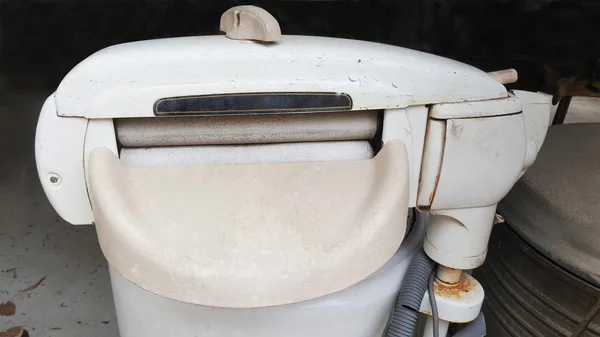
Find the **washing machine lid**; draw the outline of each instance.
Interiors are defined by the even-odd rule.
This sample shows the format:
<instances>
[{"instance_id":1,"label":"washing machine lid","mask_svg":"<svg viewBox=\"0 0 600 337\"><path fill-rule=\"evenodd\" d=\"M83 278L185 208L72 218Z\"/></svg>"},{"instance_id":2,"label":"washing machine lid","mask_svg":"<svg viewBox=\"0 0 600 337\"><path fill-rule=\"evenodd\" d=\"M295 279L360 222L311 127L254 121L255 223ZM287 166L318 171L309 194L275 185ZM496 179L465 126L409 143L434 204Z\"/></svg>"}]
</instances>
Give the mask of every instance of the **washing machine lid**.
<instances>
[{"instance_id":1,"label":"washing machine lid","mask_svg":"<svg viewBox=\"0 0 600 337\"><path fill-rule=\"evenodd\" d=\"M530 244L555 263L593 284L600 287L600 201L600 124L568 124L550 127L543 146L534 163L499 205L498 209L510 226Z\"/></svg>"},{"instance_id":2,"label":"washing machine lid","mask_svg":"<svg viewBox=\"0 0 600 337\"><path fill-rule=\"evenodd\" d=\"M79 64L64 78L56 92L57 112L59 116L74 116L90 118L155 117L157 103L176 98L204 98L208 95L267 93L302 93L322 96L340 94L337 98L348 98L329 105L348 110L388 109L427 104L486 100L507 97L508 93L503 85L487 73L468 65L441 57L395 46L362 41L310 36L284 36L276 43L260 43L227 39L224 35L163 39L128 43L109 47L94 54Z\"/></svg>"},{"instance_id":3,"label":"washing machine lid","mask_svg":"<svg viewBox=\"0 0 600 337\"><path fill-rule=\"evenodd\" d=\"M184 302L217 307L246 308L280 305L317 298L349 287L365 279L386 263L398 249L405 235L408 200L408 166L406 148L400 140L391 140L373 159L353 161L271 163L265 164L224 164L187 166L127 167L110 150L102 148L94 150L91 155L89 189L100 245L111 266L132 282L157 295Z\"/></svg>"}]
</instances>

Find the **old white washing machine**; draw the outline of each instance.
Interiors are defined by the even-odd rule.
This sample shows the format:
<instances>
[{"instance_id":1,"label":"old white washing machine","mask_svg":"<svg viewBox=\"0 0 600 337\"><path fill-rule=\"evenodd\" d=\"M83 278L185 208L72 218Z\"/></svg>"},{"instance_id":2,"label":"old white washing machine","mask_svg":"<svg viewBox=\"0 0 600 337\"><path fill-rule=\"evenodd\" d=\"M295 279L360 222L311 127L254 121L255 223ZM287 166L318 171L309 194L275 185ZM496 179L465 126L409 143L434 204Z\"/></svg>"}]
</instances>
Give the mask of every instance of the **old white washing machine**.
<instances>
[{"instance_id":1,"label":"old white washing machine","mask_svg":"<svg viewBox=\"0 0 600 337\"><path fill-rule=\"evenodd\" d=\"M423 335L433 335L434 325L444 336L449 322L467 323L478 317L484 295L479 283L464 271L483 264L497 203L534 160L543 141L549 120L549 103L542 95L520 91L508 92L503 84L516 75L512 72L489 74L455 61L407 49L370 42L307 36L282 36L275 19L259 7L243 6L229 9L220 20L225 35L151 40L112 46L92 55L73 69L43 105L36 134L36 158L40 180L51 203L63 219L75 225L95 224L102 250L109 263L121 337L196 336L294 336L334 337L410 336L419 311L431 315ZM436 309L426 289L433 261L439 265L434 283ZM407 232L407 214L418 208L413 228Z\"/></svg>"}]
</instances>

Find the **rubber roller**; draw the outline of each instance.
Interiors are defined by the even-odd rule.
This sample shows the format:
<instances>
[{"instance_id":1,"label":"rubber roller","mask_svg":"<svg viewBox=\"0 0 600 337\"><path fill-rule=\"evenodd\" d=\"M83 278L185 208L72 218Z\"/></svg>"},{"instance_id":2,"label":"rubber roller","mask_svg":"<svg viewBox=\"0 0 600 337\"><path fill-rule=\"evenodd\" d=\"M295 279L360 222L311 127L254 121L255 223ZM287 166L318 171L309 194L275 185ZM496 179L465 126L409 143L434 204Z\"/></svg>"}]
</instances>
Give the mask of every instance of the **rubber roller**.
<instances>
[{"instance_id":1,"label":"rubber roller","mask_svg":"<svg viewBox=\"0 0 600 337\"><path fill-rule=\"evenodd\" d=\"M118 140L123 147L148 147L243 144L279 143L356 140L368 140L375 136L378 126L378 111L353 111L331 113L305 114L253 115L223 116L173 117L150 118L118 119L115 122Z\"/></svg>"}]
</instances>

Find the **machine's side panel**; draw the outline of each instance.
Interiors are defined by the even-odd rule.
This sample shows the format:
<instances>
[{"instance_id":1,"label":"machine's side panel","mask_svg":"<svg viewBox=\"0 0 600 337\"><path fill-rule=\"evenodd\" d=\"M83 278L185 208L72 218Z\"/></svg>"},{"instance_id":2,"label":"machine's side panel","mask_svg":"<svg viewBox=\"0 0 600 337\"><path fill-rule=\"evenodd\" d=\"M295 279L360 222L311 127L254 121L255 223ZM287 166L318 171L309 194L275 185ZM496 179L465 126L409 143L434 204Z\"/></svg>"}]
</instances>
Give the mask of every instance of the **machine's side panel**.
<instances>
[{"instance_id":1,"label":"machine's side panel","mask_svg":"<svg viewBox=\"0 0 600 337\"><path fill-rule=\"evenodd\" d=\"M514 95L520 99L522 103L523 116L525 121L525 126L528 139L527 155L522 173L534 162L543 143L550 123L550 99L546 95L531 92L515 90Z\"/></svg>"},{"instance_id":2,"label":"machine's side panel","mask_svg":"<svg viewBox=\"0 0 600 337\"><path fill-rule=\"evenodd\" d=\"M471 269L483 264L487 250L487 244L495 213L497 203L503 198L520 176L526 161L529 141L523 113L518 102L512 98L508 99L472 103L448 104L432 107L429 118L419 188L418 205L431 213L426 239L424 245L425 252L434 260L444 266L456 269ZM458 110L457 115L473 115L472 118L455 118L443 119L431 118L435 111L439 116L452 116L452 109Z\"/></svg>"},{"instance_id":3,"label":"machine's side panel","mask_svg":"<svg viewBox=\"0 0 600 337\"><path fill-rule=\"evenodd\" d=\"M409 207L415 207L417 203L417 197L422 158L423 149L425 138L425 131L427 120L428 108L425 106L414 106L403 109L395 109L385 110L382 134L382 141L384 144L393 139L400 139L405 143L408 155L410 187L409 196Z\"/></svg>"},{"instance_id":4,"label":"machine's side panel","mask_svg":"<svg viewBox=\"0 0 600 337\"><path fill-rule=\"evenodd\" d=\"M84 118L69 118L59 117L56 110L54 93L46 101L41 111L37 126L35 144L35 152L38 174L45 192L53 207L62 218L72 224L91 224L93 220L92 212L87 193L83 161L84 149L84 141L88 120Z\"/></svg>"},{"instance_id":5,"label":"machine's side panel","mask_svg":"<svg viewBox=\"0 0 600 337\"><path fill-rule=\"evenodd\" d=\"M495 205L508 191L519 177L522 169L527 147L526 133L522 114L484 118L452 119L446 120L446 135L442 165L435 194L431 204L431 210L438 210Z\"/></svg>"}]
</instances>

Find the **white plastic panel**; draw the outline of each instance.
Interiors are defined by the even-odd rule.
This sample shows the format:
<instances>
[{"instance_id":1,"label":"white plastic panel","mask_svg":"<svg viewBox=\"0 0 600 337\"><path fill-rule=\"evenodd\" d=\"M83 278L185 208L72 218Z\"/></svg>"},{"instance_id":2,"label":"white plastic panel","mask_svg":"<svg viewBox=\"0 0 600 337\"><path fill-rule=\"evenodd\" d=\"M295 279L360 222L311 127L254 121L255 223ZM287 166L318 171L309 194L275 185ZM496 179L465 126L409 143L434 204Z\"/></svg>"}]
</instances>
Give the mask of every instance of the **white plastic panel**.
<instances>
[{"instance_id":1,"label":"white plastic panel","mask_svg":"<svg viewBox=\"0 0 600 337\"><path fill-rule=\"evenodd\" d=\"M506 88L489 75L473 67L448 59L399 47L369 42L331 38L300 36L283 36L278 43L269 45L228 39L223 36L205 36L154 40L123 44L107 48L94 54L74 68L63 80L57 91L57 104L60 115L98 118L153 116L153 105L158 98L193 95L252 92L344 92L352 97L354 110L397 108L434 103L472 101L507 97Z\"/></svg>"},{"instance_id":2,"label":"white plastic panel","mask_svg":"<svg viewBox=\"0 0 600 337\"><path fill-rule=\"evenodd\" d=\"M521 112L522 109L520 100L512 95L507 98L481 101L440 104L434 105L431 110L430 117L438 119L465 118L473 118L491 116L496 116L512 114Z\"/></svg>"},{"instance_id":3,"label":"white plastic panel","mask_svg":"<svg viewBox=\"0 0 600 337\"><path fill-rule=\"evenodd\" d=\"M527 146L527 140L523 114L512 114L514 115L466 119L450 119L446 121L446 137L442 164L437 185L431 206L431 210L437 210L494 205L505 196L519 177L524 163ZM426 179L432 179L429 174Z\"/></svg>"},{"instance_id":4,"label":"white plastic panel","mask_svg":"<svg viewBox=\"0 0 600 337\"><path fill-rule=\"evenodd\" d=\"M428 256L440 264L451 268L467 270L476 268L483 263L487 254L487 248L495 214L496 204L490 206L431 211L428 225L427 234L423 244L424 249ZM458 191L456 195L457 199L461 198L465 191Z\"/></svg>"},{"instance_id":5,"label":"white plastic panel","mask_svg":"<svg viewBox=\"0 0 600 337\"><path fill-rule=\"evenodd\" d=\"M86 183L89 172L88 169L89 158L92 151L96 148L106 148L112 151L116 155L118 156L114 124L112 119L95 119L89 121L85 138L84 153L84 166L86 173Z\"/></svg>"},{"instance_id":6,"label":"white plastic panel","mask_svg":"<svg viewBox=\"0 0 600 337\"><path fill-rule=\"evenodd\" d=\"M405 143L407 150L410 168L409 173L410 188L409 197L409 207L415 207L417 203L417 198L423 151L427 118L428 108L424 106L416 106L403 109L395 109L385 110L382 134L382 140L384 144L393 139L400 139Z\"/></svg>"},{"instance_id":7,"label":"white plastic panel","mask_svg":"<svg viewBox=\"0 0 600 337\"><path fill-rule=\"evenodd\" d=\"M528 146L526 159L524 165L524 169L528 168L534 161L544 141L550 122L550 97L545 95L531 92L515 90L514 94L522 101L524 119L528 141Z\"/></svg>"},{"instance_id":8,"label":"white plastic panel","mask_svg":"<svg viewBox=\"0 0 600 337\"><path fill-rule=\"evenodd\" d=\"M340 141L336 142L319 142L247 145L211 146L188 146L166 147L136 148L122 148L120 158L127 166L153 166L176 165L221 164L246 163L289 162L314 161L363 160L372 158L374 153L369 142L365 141Z\"/></svg>"},{"instance_id":9,"label":"white plastic panel","mask_svg":"<svg viewBox=\"0 0 600 337\"><path fill-rule=\"evenodd\" d=\"M66 221L72 224L92 224L93 218L85 182L84 165L84 141L88 120L84 118L65 118L56 116L55 96L51 95L46 101L41 111L36 131L35 148L36 163L39 176L46 195L57 213Z\"/></svg>"}]
</instances>

